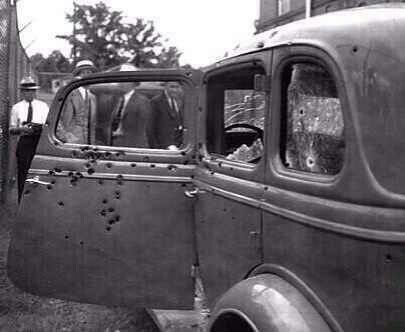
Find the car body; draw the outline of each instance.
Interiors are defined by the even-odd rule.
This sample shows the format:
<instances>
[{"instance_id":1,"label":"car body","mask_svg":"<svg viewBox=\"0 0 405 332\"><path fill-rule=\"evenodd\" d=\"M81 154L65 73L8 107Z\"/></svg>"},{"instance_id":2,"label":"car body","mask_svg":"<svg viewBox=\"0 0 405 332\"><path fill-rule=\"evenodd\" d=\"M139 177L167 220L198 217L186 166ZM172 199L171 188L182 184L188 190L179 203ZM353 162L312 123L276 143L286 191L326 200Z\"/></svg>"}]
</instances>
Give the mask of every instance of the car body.
<instances>
[{"instance_id":1,"label":"car body","mask_svg":"<svg viewBox=\"0 0 405 332\"><path fill-rule=\"evenodd\" d=\"M250 44L236 49L225 58L201 72L189 70L160 70L102 74L75 81L59 92L54 102L30 171L30 177L37 176L45 185L33 180L27 184L9 250L9 276L17 286L36 294L93 303L172 309L189 309L193 307L193 271L198 267L212 312L209 330L214 331L398 331L405 329L405 267L405 177L402 171L405 143L403 110L405 91L405 5L389 4L336 12L297 22L257 35ZM58 115L69 92L82 85L126 81L180 81L185 93L184 144L177 150L159 150L89 145L62 144L55 135ZM258 96L261 102L253 108L260 125L263 147L255 158L229 157L231 136L226 131L230 98L247 104ZM253 128L254 140L242 124L233 134L249 150L259 131ZM243 89L249 98L238 98Z\"/></svg>"}]
</instances>

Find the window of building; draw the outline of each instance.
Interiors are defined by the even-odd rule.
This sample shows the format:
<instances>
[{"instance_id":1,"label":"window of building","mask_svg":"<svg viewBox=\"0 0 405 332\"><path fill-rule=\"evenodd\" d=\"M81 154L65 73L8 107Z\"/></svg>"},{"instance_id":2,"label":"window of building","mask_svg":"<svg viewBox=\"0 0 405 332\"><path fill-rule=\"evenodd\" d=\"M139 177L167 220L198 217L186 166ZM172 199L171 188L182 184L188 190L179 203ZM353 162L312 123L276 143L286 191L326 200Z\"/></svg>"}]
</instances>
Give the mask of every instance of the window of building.
<instances>
[{"instance_id":1,"label":"window of building","mask_svg":"<svg viewBox=\"0 0 405 332\"><path fill-rule=\"evenodd\" d=\"M291 0L278 0L278 15L282 15L290 11L291 9Z\"/></svg>"},{"instance_id":2,"label":"window of building","mask_svg":"<svg viewBox=\"0 0 405 332\"><path fill-rule=\"evenodd\" d=\"M256 163L260 160L263 150L263 136L266 94L262 91L255 90L255 78L257 74L264 78L264 70L258 66L246 66L215 75L210 77L208 81L207 110L207 145L208 151L212 154L220 156L230 160L251 163Z\"/></svg>"},{"instance_id":3,"label":"window of building","mask_svg":"<svg viewBox=\"0 0 405 332\"><path fill-rule=\"evenodd\" d=\"M117 82L89 85L80 87L72 91L67 97L64 102L57 126L56 135L58 139L65 143L151 149L158 149L179 150L183 145L185 93L182 84L176 81L158 82L151 82Z\"/></svg>"},{"instance_id":4,"label":"window of building","mask_svg":"<svg viewBox=\"0 0 405 332\"><path fill-rule=\"evenodd\" d=\"M286 67L283 77L283 84L284 116L282 120L281 143L281 158L285 167L292 170L319 174L334 175L340 171L343 164L345 147L343 118L341 104L337 91L336 83L328 71L322 65L311 63L296 63Z\"/></svg>"}]
</instances>

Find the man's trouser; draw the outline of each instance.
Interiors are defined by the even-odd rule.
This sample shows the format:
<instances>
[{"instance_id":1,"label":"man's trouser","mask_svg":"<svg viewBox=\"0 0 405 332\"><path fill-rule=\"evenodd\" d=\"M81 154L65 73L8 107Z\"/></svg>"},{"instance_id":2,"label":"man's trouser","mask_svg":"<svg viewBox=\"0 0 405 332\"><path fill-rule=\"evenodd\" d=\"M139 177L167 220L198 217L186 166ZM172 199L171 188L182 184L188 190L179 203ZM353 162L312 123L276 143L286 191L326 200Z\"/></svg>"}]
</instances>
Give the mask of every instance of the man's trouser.
<instances>
[{"instance_id":1,"label":"man's trouser","mask_svg":"<svg viewBox=\"0 0 405 332\"><path fill-rule=\"evenodd\" d=\"M20 202L23 191L24 185L31 162L35 154L36 148L41 134L36 134L34 135L29 135L21 136L19 139L16 152L17 161L18 177L18 198Z\"/></svg>"}]
</instances>

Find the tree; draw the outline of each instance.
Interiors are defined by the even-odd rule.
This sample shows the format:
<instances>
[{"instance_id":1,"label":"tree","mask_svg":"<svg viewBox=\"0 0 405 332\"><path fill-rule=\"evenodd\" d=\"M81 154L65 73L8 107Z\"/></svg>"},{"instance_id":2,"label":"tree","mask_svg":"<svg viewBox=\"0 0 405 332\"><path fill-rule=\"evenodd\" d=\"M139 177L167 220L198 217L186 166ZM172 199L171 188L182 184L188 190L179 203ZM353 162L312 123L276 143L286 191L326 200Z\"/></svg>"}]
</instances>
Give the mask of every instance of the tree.
<instances>
[{"instance_id":1,"label":"tree","mask_svg":"<svg viewBox=\"0 0 405 332\"><path fill-rule=\"evenodd\" d=\"M42 89L50 91L52 86L52 80L61 77L61 73L70 73L72 68L71 69L71 64L67 58L58 50L54 50L49 56L45 58L41 53L37 53L33 55L30 59L33 70L38 73L38 77L39 83Z\"/></svg>"},{"instance_id":2,"label":"tree","mask_svg":"<svg viewBox=\"0 0 405 332\"><path fill-rule=\"evenodd\" d=\"M179 64L179 58L181 54L176 47L164 45L161 35L156 32L154 25L152 21L146 21L141 18L137 18L135 23L124 23L122 12L111 9L102 2L100 2L95 5L76 5L73 15L68 14L66 17L68 21L75 24L75 33L70 35L58 36L60 38L65 39L71 44L75 54L72 54L73 58L82 59L86 58L91 60L101 69L109 68L128 61L138 67L177 67Z\"/></svg>"}]
</instances>

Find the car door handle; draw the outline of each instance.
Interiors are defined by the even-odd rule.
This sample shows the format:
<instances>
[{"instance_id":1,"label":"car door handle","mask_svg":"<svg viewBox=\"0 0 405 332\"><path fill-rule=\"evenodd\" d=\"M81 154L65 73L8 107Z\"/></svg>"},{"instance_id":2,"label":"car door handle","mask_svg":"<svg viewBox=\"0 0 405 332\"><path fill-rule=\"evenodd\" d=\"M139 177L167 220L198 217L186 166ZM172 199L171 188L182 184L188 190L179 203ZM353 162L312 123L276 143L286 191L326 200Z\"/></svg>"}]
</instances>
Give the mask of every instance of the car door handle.
<instances>
[{"instance_id":1,"label":"car door handle","mask_svg":"<svg viewBox=\"0 0 405 332\"><path fill-rule=\"evenodd\" d=\"M194 198L199 194L203 194L207 192L204 190L199 189L201 188L196 187L196 188L189 190L185 190L184 193L186 197L190 198Z\"/></svg>"},{"instance_id":2,"label":"car door handle","mask_svg":"<svg viewBox=\"0 0 405 332\"><path fill-rule=\"evenodd\" d=\"M49 182L40 181L40 180L39 176L34 176L36 177L26 179L25 182L27 183L34 184L38 184L46 186L51 185L51 183Z\"/></svg>"}]
</instances>

